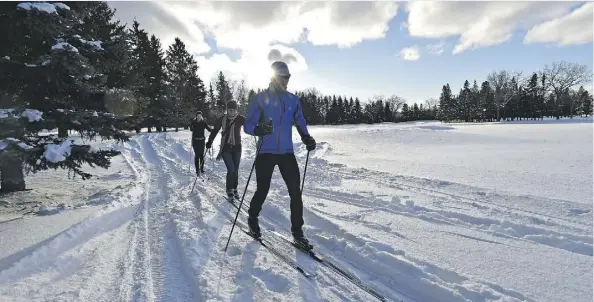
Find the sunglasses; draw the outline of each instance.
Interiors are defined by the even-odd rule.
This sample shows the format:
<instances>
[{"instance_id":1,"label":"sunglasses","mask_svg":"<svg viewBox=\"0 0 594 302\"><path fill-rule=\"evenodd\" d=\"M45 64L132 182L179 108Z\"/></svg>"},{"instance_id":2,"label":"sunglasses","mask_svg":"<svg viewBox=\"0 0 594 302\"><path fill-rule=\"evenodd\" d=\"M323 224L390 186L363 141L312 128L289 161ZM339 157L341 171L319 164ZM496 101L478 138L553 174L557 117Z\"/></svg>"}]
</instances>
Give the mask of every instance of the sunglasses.
<instances>
[{"instance_id":1,"label":"sunglasses","mask_svg":"<svg viewBox=\"0 0 594 302\"><path fill-rule=\"evenodd\" d=\"M290 79L291 75L279 75L278 78L283 79L288 81Z\"/></svg>"}]
</instances>

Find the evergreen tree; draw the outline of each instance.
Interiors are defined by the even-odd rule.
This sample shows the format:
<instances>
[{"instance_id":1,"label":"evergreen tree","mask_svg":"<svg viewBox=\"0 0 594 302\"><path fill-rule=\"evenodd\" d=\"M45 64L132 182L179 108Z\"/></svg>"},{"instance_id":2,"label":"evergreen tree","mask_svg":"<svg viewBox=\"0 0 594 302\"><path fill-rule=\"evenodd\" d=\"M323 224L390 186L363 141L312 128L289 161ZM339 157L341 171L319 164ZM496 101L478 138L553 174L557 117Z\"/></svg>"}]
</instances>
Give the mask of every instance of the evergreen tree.
<instances>
[{"instance_id":1,"label":"evergreen tree","mask_svg":"<svg viewBox=\"0 0 594 302\"><path fill-rule=\"evenodd\" d=\"M452 93L449 84L447 84L442 87L442 92L440 96L439 101L440 113L441 119L447 122L454 120L455 107L454 106ZM403 108L403 116L405 116L404 107ZM407 107L408 110L408 104Z\"/></svg>"},{"instance_id":2,"label":"evergreen tree","mask_svg":"<svg viewBox=\"0 0 594 302\"><path fill-rule=\"evenodd\" d=\"M209 85L209 89L207 95L207 108L212 109L216 109L216 97L213 89L212 82L210 82Z\"/></svg>"},{"instance_id":3,"label":"evergreen tree","mask_svg":"<svg viewBox=\"0 0 594 302\"><path fill-rule=\"evenodd\" d=\"M223 73L220 70L217 80L215 84L216 86L217 98L216 96L217 104L217 109L224 113L226 106L227 102L232 100L233 96L230 87L229 83L226 79Z\"/></svg>"},{"instance_id":4,"label":"evergreen tree","mask_svg":"<svg viewBox=\"0 0 594 302\"><path fill-rule=\"evenodd\" d=\"M583 114L587 117L588 115L592 115L593 101L592 95L590 95L588 91L587 91L581 87L580 88L581 93L579 94L580 100L581 105L582 103L582 110L581 114Z\"/></svg>"},{"instance_id":5,"label":"evergreen tree","mask_svg":"<svg viewBox=\"0 0 594 302\"><path fill-rule=\"evenodd\" d=\"M88 145L74 143L72 139L66 137L69 129L78 131L84 140L100 137L124 142L129 138L121 131L120 124L111 113L106 113L102 97L105 93L105 78L92 66L90 58L105 50L101 47L102 43L97 37L82 31L85 23L83 17L92 13L81 6L74 10L63 4L46 6L35 3L5 2L0 5L0 22L5 25L6 34L0 37L0 45L5 56L0 62L0 74L4 75L0 82L0 90L13 99L11 108L0 110L0 164L1 190L5 192L26 190L23 169L33 172L50 169L67 169L87 180L91 175L81 170L83 164L105 168L110 167L110 158L120 153L112 150L94 150ZM60 129L59 135L38 133L44 129Z\"/></svg>"}]
</instances>

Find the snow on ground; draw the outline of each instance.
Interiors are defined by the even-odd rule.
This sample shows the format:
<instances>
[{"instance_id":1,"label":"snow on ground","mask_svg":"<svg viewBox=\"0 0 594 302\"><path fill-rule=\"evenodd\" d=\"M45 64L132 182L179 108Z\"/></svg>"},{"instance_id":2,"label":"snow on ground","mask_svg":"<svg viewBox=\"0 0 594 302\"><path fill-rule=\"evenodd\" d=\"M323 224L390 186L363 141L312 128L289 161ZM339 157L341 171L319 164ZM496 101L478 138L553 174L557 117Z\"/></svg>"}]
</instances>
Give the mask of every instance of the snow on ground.
<instances>
[{"instance_id":1,"label":"snow on ground","mask_svg":"<svg viewBox=\"0 0 594 302\"><path fill-rule=\"evenodd\" d=\"M310 155L304 190L306 233L318 252L340 265L393 301L592 301L592 119L584 119L588 123L566 122L480 124L444 124L435 122L310 128L319 145ZM278 245L287 255L318 275L312 281L303 277L236 228L226 255L223 251L235 212L224 200L224 163L207 159L208 180L195 182L190 143L188 131L135 135L123 148L123 156L116 159L114 168L103 176L121 184L124 189L109 191L109 200L98 209L88 206L56 212L49 216L32 216L0 223L3 250L0 259L0 300L126 301L130 300L199 301L373 301L373 297L289 246ZM271 229L288 235L290 227L288 193L277 168L259 221L265 233ZM243 135L244 149L241 165L240 190L246 185L256 148L253 138ZM85 195L80 186L65 188L58 179L35 184L32 176L28 186ZM302 172L307 154L294 132L295 149ZM253 174L244 202L248 203L256 187ZM108 186L106 179L83 182L89 186ZM42 235L30 239L22 233L29 228ZM17 248L4 248L6 242L18 242ZM77 222L68 227L69 218Z\"/></svg>"}]
</instances>

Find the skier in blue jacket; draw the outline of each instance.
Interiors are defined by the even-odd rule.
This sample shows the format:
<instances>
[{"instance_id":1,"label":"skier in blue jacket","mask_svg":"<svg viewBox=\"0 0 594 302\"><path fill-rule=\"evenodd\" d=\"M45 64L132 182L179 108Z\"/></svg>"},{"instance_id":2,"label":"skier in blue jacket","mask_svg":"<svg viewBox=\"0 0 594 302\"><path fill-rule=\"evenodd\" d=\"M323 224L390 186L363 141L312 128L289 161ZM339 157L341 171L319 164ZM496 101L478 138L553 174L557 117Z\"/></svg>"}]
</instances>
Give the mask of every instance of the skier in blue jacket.
<instances>
[{"instance_id":1,"label":"skier in blue jacket","mask_svg":"<svg viewBox=\"0 0 594 302\"><path fill-rule=\"evenodd\" d=\"M261 234L258 221L258 217L268 193L273 172L276 165L277 165L288 190L290 198L291 220L291 230L296 244L307 251L313 247L303 234L302 227L304 223L303 218L303 206L300 185L300 171L294 154L292 136L292 126L295 125L300 136L308 151L315 150L316 143L308 131L306 122L303 116L301 101L297 96L286 91L290 76L288 66L283 62L277 61L272 64L272 76L268 89L260 93L251 101L244 125L244 132L250 135L259 136L260 151L256 158L255 165L257 188L251 200L249 211L248 225L253 236L259 238Z\"/></svg>"}]
</instances>

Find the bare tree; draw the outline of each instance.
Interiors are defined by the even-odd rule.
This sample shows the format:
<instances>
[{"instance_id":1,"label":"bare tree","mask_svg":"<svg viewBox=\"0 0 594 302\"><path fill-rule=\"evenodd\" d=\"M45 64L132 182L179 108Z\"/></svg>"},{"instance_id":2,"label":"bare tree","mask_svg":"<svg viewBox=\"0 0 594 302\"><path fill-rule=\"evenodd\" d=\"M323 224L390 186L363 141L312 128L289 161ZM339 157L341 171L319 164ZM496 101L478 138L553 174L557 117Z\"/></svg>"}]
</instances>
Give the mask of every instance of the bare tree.
<instances>
[{"instance_id":1,"label":"bare tree","mask_svg":"<svg viewBox=\"0 0 594 302\"><path fill-rule=\"evenodd\" d=\"M513 85L513 80L520 81L522 72L512 72L503 70L496 72L492 72L487 76L487 80L492 88L494 93L497 112L497 121L500 121L500 109L506 106L506 105L515 95L518 85Z\"/></svg>"},{"instance_id":2,"label":"bare tree","mask_svg":"<svg viewBox=\"0 0 594 302\"><path fill-rule=\"evenodd\" d=\"M248 102L247 96L248 92L248 90L243 79L240 81L232 80L229 84L232 90L231 90L233 94L233 99L238 103L239 111L243 113L247 112Z\"/></svg>"},{"instance_id":3,"label":"bare tree","mask_svg":"<svg viewBox=\"0 0 594 302\"><path fill-rule=\"evenodd\" d=\"M566 90L590 81L592 80L592 75L587 66L580 64L563 61L555 61L550 67L546 64L543 73L545 75L547 88L554 93L557 110L557 119L559 119L561 110L563 96Z\"/></svg>"},{"instance_id":4,"label":"bare tree","mask_svg":"<svg viewBox=\"0 0 594 302\"><path fill-rule=\"evenodd\" d=\"M385 102L389 103L392 110L394 114L399 110L400 110L402 106L406 103L406 100L403 98L394 94L387 98L384 98L384 102Z\"/></svg>"},{"instance_id":5,"label":"bare tree","mask_svg":"<svg viewBox=\"0 0 594 302\"><path fill-rule=\"evenodd\" d=\"M439 103L439 100L435 98L430 98L424 101L424 106L428 109L432 109L438 107Z\"/></svg>"}]
</instances>

